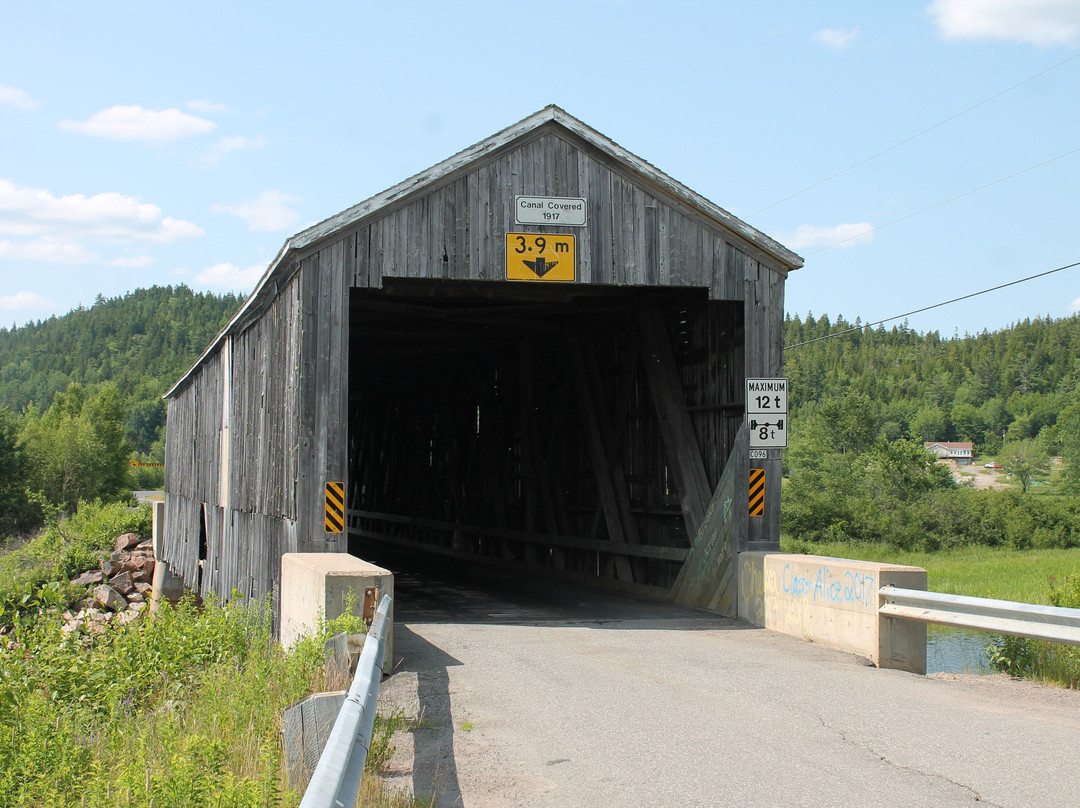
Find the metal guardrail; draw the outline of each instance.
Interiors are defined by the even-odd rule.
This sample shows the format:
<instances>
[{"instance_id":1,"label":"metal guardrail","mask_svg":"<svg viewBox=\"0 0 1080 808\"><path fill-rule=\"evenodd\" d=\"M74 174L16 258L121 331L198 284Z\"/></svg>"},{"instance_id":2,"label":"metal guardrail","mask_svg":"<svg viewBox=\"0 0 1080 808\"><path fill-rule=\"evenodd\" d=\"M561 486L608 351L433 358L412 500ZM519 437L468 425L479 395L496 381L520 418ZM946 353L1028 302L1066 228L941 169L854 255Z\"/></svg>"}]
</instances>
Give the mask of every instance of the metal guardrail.
<instances>
[{"instance_id":1,"label":"metal guardrail","mask_svg":"<svg viewBox=\"0 0 1080 808\"><path fill-rule=\"evenodd\" d=\"M386 644L384 634L388 624L387 618L392 598L387 595L382 597L362 649L353 681L300 804L300 808L354 808L371 740Z\"/></svg>"},{"instance_id":2,"label":"metal guardrail","mask_svg":"<svg viewBox=\"0 0 1080 808\"><path fill-rule=\"evenodd\" d=\"M891 617L897 617L1065 644L1080 645L1080 609L1037 605L884 586L880 588L881 602L879 614Z\"/></svg>"}]
</instances>

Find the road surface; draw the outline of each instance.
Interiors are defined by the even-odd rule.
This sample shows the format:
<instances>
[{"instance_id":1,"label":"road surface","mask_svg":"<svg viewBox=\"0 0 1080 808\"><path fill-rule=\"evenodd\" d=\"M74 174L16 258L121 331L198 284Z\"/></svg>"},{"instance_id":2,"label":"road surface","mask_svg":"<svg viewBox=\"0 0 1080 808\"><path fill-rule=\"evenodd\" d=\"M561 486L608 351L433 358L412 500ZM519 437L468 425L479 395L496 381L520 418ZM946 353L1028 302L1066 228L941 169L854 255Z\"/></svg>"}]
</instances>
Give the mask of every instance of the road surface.
<instances>
[{"instance_id":1,"label":"road surface","mask_svg":"<svg viewBox=\"0 0 1080 808\"><path fill-rule=\"evenodd\" d=\"M389 779L419 795L434 795L434 805L473 808L646 806L650 808L708 806L1080 806L1080 693L996 676L940 675L929 677L873 668L859 658L706 613L538 581L448 582L399 573L396 583L395 673L383 681L380 709L398 708L421 719L418 729L398 735Z\"/></svg>"}]
</instances>

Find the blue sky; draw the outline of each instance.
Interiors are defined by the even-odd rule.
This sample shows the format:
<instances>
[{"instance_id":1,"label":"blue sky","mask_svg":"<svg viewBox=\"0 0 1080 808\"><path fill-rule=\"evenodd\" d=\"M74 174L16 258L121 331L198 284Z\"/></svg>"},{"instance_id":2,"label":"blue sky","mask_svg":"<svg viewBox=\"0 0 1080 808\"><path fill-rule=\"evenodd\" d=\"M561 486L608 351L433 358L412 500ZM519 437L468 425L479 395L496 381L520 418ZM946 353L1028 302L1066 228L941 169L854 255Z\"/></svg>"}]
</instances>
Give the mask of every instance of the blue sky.
<instances>
[{"instance_id":1,"label":"blue sky","mask_svg":"<svg viewBox=\"0 0 1080 808\"><path fill-rule=\"evenodd\" d=\"M25 323L156 283L247 294L289 235L355 204L553 103L807 258L787 283L787 312L873 321L1080 261L1080 57L1080 0L920 0L916 2L658 2L602 0L499 2L23 2L0 0L0 324ZM1079 267L909 318L911 327L948 336L1003 328L1028 316L1066 317L1080 309Z\"/></svg>"}]
</instances>

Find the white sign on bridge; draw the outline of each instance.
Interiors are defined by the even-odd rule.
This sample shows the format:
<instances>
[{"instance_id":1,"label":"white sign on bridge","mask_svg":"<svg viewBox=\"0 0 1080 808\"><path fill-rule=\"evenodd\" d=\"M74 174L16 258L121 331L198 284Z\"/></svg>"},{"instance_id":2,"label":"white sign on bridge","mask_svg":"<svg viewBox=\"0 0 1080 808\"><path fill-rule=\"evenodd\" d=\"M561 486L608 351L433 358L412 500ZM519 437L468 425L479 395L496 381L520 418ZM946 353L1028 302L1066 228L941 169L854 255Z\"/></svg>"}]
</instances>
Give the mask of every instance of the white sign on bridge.
<instances>
[{"instance_id":1,"label":"white sign on bridge","mask_svg":"<svg viewBox=\"0 0 1080 808\"><path fill-rule=\"evenodd\" d=\"M746 383L746 403L747 421L750 431L749 442L750 448L786 448L788 428L788 380L784 378L775 378L753 379L747 378Z\"/></svg>"},{"instance_id":2,"label":"white sign on bridge","mask_svg":"<svg viewBox=\"0 0 1080 808\"><path fill-rule=\"evenodd\" d=\"M515 201L515 223L520 224L578 226L585 226L587 222L587 200L583 198L569 198L516 196Z\"/></svg>"}]
</instances>

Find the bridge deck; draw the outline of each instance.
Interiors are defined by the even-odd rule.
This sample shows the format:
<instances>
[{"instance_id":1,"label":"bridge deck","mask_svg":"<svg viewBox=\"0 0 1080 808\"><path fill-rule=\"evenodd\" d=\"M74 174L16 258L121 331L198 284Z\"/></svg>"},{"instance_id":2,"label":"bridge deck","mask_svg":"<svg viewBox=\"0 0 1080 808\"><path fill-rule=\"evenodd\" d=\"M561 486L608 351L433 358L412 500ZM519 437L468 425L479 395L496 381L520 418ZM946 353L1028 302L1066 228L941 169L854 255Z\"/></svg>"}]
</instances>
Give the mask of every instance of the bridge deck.
<instances>
[{"instance_id":1,"label":"bridge deck","mask_svg":"<svg viewBox=\"0 0 1080 808\"><path fill-rule=\"evenodd\" d=\"M676 806L763 805L956 806L981 802L1004 806L1058 806L1074 804L1080 785L1074 750L1080 747L1080 693L992 676L922 676L872 668L859 659L702 612L548 582L509 581L505 587L484 587L477 581L433 580L399 572L396 673L383 683L383 702L424 716L421 728L398 737L393 769L402 784L436 797L435 806Z\"/></svg>"}]
</instances>

